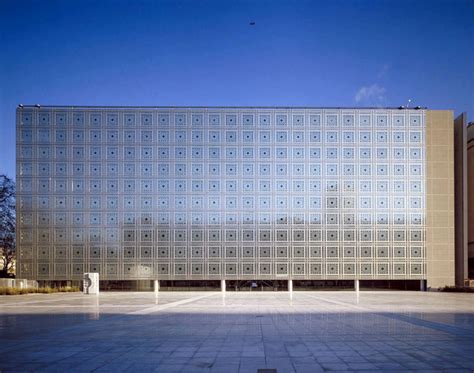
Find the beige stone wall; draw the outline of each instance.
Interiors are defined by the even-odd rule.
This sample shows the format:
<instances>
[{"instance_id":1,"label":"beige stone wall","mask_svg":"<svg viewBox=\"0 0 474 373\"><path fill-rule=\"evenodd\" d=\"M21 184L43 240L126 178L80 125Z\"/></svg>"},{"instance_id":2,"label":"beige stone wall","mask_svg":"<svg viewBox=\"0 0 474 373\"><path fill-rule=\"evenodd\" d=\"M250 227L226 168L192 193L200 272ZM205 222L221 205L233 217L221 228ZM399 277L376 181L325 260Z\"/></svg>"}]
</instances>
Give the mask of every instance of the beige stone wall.
<instances>
[{"instance_id":1,"label":"beige stone wall","mask_svg":"<svg viewBox=\"0 0 474 373\"><path fill-rule=\"evenodd\" d=\"M427 286L433 288L455 285L455 250L454 211L454 133L453 111L434 111L428 110L425 117L426 131L426 248L427 274Z\"/></svg>"}]
</instances>

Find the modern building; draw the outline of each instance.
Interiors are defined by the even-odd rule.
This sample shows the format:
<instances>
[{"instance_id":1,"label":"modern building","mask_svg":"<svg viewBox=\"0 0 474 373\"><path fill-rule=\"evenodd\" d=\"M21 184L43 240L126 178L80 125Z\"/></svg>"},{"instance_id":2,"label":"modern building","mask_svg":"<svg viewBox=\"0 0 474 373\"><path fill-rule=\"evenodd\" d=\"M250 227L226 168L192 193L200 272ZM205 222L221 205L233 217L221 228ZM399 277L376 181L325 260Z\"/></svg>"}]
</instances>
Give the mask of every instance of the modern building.
<instances>
[{"instance_id":1,"label":"modern building","mask_svg":"<svg viewBox=\"0 0 474 373\"><path fill-rule=\"evenodd\" d=\"M18 277L42 281L80 280L85 272L99 272L101 280L414 280L433 288L455 284L454 131L452 112L418 109L267 107L60 107L24 105L17 109L17 161Z\"/></svg>"}]
</instances>

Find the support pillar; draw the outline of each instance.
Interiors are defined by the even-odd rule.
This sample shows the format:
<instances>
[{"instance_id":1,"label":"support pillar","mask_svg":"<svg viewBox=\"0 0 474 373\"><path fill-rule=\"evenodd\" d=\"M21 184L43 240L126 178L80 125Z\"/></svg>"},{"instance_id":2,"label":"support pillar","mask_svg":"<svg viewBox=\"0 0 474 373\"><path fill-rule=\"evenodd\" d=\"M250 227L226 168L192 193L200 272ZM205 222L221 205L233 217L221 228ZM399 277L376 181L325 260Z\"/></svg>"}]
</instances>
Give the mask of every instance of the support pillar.
<instances>
[{"instance_id":1,"label":"support pillar","mask_svg":"<svg viewBox=\"0 0 474 373\"><path fill-rule=\"evenodd\" d=\"M355 280L354 281L354 290L357 292L359 292L359 280L357 279Z\"/></svg>"},{"instance_id":2,"label":"support pillar","mask_svg":"<svg viewBox=\"0 0 474 373\"><path fill-rule=\"evenodd\" d=\"M159 292L159 286L160 288L159 280L154 280L154 292L157 293Z\"/></svg>"},{"instance_id":3,"label":"support pillar","mask_svg":"<svg viewBox=\"0 0 474 373\"><path fill-rule=\"evenodd\" d=\"M226 281L227 280L223 279L221 281L221 292L225 293L226 291Z\"/></svg>"},{"instance_id":4,"label":"support pillar","mask_svg":"<svg viewBox=\"0 0 474 373\"><path fill-rule=\"evenodd\" d=\"M289 292L293 292L293 280L289 279L291 280L288 280L288 290Z\"/></svg>"},{"instance_id":5,"label":"support pillar","mask_svg":"<svg viewBox=\"0 0 474 373\"><path fill-rule=\"evenodd\" d=\"M420 280L420 291L426 291L426 284L425 280Z\"/></svg>"}]
</instances>

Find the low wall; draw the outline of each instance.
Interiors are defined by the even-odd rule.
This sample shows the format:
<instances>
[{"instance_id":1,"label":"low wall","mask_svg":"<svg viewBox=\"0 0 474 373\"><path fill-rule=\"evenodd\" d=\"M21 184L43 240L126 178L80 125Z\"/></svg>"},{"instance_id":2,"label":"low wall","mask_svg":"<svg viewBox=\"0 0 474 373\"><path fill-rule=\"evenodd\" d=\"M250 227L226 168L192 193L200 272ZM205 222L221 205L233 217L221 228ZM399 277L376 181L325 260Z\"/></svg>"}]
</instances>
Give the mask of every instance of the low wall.
<instances>
[{"instance_id":1,"label":"low wall","mask_svg":"<svg viewBox=\"0 0 474 373\"><path fill-rule=\"evenodd\" d=\"M11 279L3 278L1 279L0 280L0 287L17 288L23 289L24 288L38 288L38 282L34 280L20 279Z\"/></svg>"}]
</instances>

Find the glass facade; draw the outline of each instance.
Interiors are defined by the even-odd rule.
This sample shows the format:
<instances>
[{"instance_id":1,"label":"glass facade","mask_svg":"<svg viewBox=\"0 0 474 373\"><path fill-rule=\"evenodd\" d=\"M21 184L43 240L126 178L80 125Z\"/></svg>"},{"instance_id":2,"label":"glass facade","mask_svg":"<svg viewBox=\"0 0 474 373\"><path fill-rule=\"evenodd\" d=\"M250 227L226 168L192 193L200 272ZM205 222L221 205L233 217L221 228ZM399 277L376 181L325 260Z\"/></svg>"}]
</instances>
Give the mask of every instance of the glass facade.
<instances>
[{"instance_id":1,"label":"glass facade","mask_svg":"<svg viewBox=\"0 0 474 373\"><path fill-rule=\"evenodd\" d=\"M37 279L80 279L84 272L98 272L103 279L425 279L425 110L280 108L190 108L24 107L17 110L17 141L19 277Z\"/></svg>"}]
</instances>

